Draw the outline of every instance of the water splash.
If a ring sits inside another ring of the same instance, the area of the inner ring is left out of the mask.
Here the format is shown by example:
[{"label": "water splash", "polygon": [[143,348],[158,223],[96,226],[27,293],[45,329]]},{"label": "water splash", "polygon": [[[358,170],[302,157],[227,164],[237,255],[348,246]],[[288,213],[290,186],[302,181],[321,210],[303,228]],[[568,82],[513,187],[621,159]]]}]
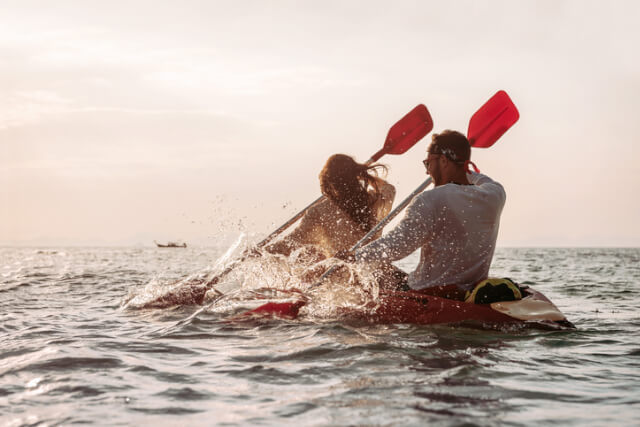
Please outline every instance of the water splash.
[{"label": "water splash", "polygon": [[[373,310],[379,293],[375,272],[370,267],[347,264],[335,259],[318,260],[310,248],[302,247],[287,256],[262,252],[239,263],[236,261],[249,245],[246,235],[241,235],[211,267],[178,280],[156,277],[145,285],[131,290],[121,304],[121,309],[158,309],[189,305],[206,305],[206,311],[224,316],[231,316],[256,307],[267,302],[290,302],[305,298],[305,304],[301,312],[301,318],[314,321],[338,319],[346,310]],[[339,268],[318,287],[316,283],[324,271],[337,264]],[[234,267],[225,275],[219,276],[229,265]]]}]

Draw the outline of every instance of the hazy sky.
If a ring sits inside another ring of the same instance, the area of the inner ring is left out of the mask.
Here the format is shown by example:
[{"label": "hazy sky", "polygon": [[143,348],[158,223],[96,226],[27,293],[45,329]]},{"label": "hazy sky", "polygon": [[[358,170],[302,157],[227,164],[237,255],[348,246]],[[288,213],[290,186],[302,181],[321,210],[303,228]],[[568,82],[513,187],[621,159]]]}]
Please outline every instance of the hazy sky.
[{"label": "hazy sky", "polygon": [[[317,174],[330,153],[344,152],[363,162],[381,147],[389,127],[418,103],[426,103],[434,119],[436,132],[450,127],[465,131],[470,117],[496,90],[506,89],[520,110],[521,119],[493,148],[472,152],[480,169],[505,185],[507,197],[498,245],[605,246],[640,246],[640,173],[637,136],[640,132],[640,28],[640,1],[192,1],[0,1],[0,245],[141,244],[177,239],[210,246],[228,231],[267,234],[319,195]],[[384,157],[400,201],[426,178],[422,163],[429,136],[404,155]]]}]

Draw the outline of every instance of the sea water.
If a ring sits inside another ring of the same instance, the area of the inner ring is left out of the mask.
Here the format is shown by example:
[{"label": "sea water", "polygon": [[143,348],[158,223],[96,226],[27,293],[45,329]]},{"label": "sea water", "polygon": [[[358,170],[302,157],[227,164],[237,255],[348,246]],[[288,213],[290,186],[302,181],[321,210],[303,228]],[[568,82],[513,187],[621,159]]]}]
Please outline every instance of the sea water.
[{"label": "sea water", "polygon": [[[138,309],[131,301],[159,283],[173,283],[198,272],[209,271],[227,248],[158,249],[152,248],[0,248],[0,423],[11,426],[91,424],[104,425],[364,425],[556,425],[569,426],[640,425],[640,249],[498,248],[491,273],[534,286],[548,296],[578,328],[574,331],[511,329],[481,329],[464,326],[350,325],[334,320],[311,319],[259,322],[229,322],[225,311],[194,305],[152,309]],[[406,270],[415,265],[415,257],[401,264]]]}]

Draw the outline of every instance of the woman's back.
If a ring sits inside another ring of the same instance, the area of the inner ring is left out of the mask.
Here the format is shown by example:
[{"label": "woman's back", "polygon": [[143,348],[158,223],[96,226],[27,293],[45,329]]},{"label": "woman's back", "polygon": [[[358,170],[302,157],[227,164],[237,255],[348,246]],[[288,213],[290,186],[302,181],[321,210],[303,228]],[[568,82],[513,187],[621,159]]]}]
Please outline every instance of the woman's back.
[{"label": "woman's back", "polygon": [[[299,227],[290,235],[300,245],[314,245],[323,252],[326,257],[330,257],[339,251],[348,249],[358,242],[367,232],[344,211],[329,199],[325,199],[310,209],[303,218]],[[383,219],[391,210],[395,194],[395,187],[383,180],[378,178],[378,196],[371,205],[371,209],[377,223]],[[375,198],[375,192],[369,191],[370,196]],[[374,237],[379,237],[380,232]]]}]

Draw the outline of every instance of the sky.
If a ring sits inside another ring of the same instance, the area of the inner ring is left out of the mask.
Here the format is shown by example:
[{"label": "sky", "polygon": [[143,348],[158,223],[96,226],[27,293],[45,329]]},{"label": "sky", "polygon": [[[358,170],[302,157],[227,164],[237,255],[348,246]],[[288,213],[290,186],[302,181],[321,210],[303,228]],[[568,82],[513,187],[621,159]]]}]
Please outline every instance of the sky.
[{"label": "sky", "polygon": [[[515,1],[175,1],[12,1],[0,0],[0,245],[38,246],[75,245],[152,245],[154,241],[182,240],[192,245],[215,245],[241,231],[256,239],[271,232],[319,195],[318,173],[331,153],[346,153],[363,162],[383,146],[388,129],[417,104],[425,103],[434,119],[434,133],[450,128],[466,132],[470,116],[499,89],[508,91],[522,117],[491,149],[474,149],[472,158],[482,171],[503,184],[507,193],[498,246],[640,246],[640,174],[638,145],[640,100],[639,1]],[[421,162],[430,139],[429,135],[403,155],[382,157],[400,202],[427,177]]]}]

